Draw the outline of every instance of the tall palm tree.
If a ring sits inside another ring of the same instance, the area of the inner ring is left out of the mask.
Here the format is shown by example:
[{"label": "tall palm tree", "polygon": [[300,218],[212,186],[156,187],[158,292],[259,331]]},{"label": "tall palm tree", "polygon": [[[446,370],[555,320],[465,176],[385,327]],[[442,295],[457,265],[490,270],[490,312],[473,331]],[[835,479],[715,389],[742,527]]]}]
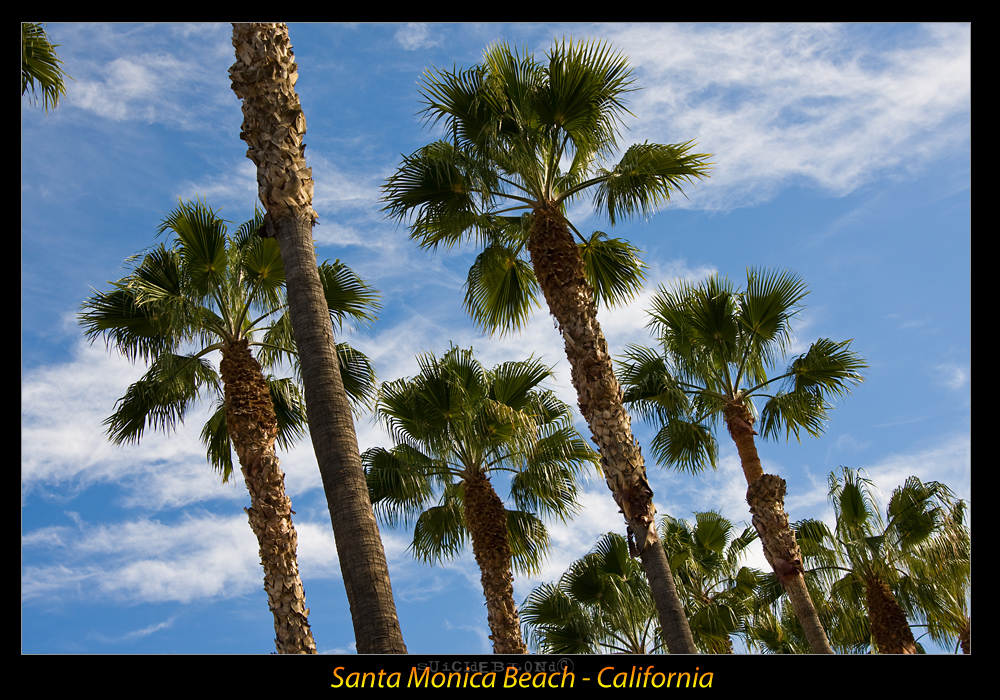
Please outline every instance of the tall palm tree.
[{"label": "tall palm tree", "polygon": [[661,287],[652,302],[651,323],[662,351],[631,345],[621,372],[627,402],[636,406],[641,415],[662,426],[652,442],[653,453],[665,464],[695,472],[715,464],[717,448],[710,422],[724,421],[739,453],[748,488],[747,499],[766,557],[787,592],[815,653],[833,653],[804,582],[801,555],[784,509],[785,482],[779,476],[764,474],[754,440],[757,417],[754,399],[764,400],[759,422],[764,438],[777,438],[781,430],[798,437],[802,429],[814,437],[821,434],[831,406],[827,399],[849,393],[850,387],[861,382],[865,361],[849,349],[850,341],[817,340],[803,356],[796,358],[784,372],[772,373],[773,366],[783,355],[790,338],[790,324],[807,292],[803,283],[794,273],[749,270],[745,291],[737,292],[729,281],[716,275],[699,285],[679,283],[670,289]]},{"label": "tall palm tree", "polygon": [[700,650],[706,653],[733,653],[731,635],[748,636],[754,623],[755,597],[763,575],[757,570],[738,564],[758,536],[750,527],[737,534],[732,523],[717,512],[695,512],[695,524],[693,528],[685,521],[664,516],[661,535],[694,636]]},{"label": "tall palm tree", "polygon": [[[548,546],[548,534],[539,514],[565,519],[576,511],[577,478],[585,465],[596,463],[596,457],[573,426],[569,408],[540,385],[552,372],[536,360],[503,363],[488,371],[475,358],[472,351],[452,347],[440,360],[429,354],[419,357],[420,375],[382,384],[377,408],[395,443],[391,449],[373,448],[363,454],[375,511],[391,523],[416,521],[411,551],[422,560],[433,561],[458,555],[469,538],[480,572],[495,653],[525,653],[513,591],[512,569],[528,572],[536,571]],[[510,499],[516,508],[507,510],[490,478],[510,473]]]},{"label": "tall palm tree", "polygon": [[[226,482],[233,473],[232,453],[235,449],[250,496],[249,522],[258,540],[269,605],[274,614],[277,650],[282,653],[316,653],[296,559],[297,538],[275,445],[287,448],[305,429],[305,417],[296,381],[265,376],[263,371],[294,357],[283,294],[284,272],[276,242],[255,235],[262,225],[262,216],[243,224],[234,236],[228,236],[225,222],[203,203],[182,203],[165,218],[158,232],[172,234],[170,245],[160,244],[141,256],[134,256],[132,273],[113,284],[111,291],[97,291],[85,301],[79,319],[90,341],[100,338],[130,359],[148,363],[148,372],[127,390],[106,422],[110,439],[117,444],[139,442],[146,428],[173,430],[193,404],[207,395],[217,398],[218,407],[201,432],[210,462]],[[377,295],[339,262],[321,268],[331,305],[327,315],[371,320]],[[375,378],[365,357],[344,346],[341,353],[349,385],[358,387],[359,401],[372,394]],[[223,355],[218,372],[207,357],[217,350]],[[252,346],[260,349],[256,359],[251,352]]]},{"label": "tall palm tree", "polygon": [[[676,653],[696,651],[656,531],[654,506],[642,456],[633,435],[597,314],[596,300],[612,300],[635,289],[635,249],[599,233],[585,239],[566,218],[566,206],[592,191],[594,204],[614,223],[623,216],[651,213],[684,184],[707,174],[706,155],[690,153],[691,144],[669,145],[645,143],[629,146],[616,165],[605,162],[617,149],[625,95],[635,88],[626,58],[601,42],[558,42],[542,62],[499,41],[486,49],[481,63],[467,70],[427,72],[421,88],[428,122],[444,121],[447,137],[410,154],[383,187],[386,212],[399,221],[410,220],[411,236],[427,248],[448,247],[472,239],[485,247],[469,278],[465,301],[475,320],[491,331],[515,329],[523,323],[540,287],[565,344],[580,409],[599,448],[605,480],[638,543],[670,649]],[[591,272],[601,270],[603,283],[594,285],[587,276],[589,254]]]},{"label": "tall palm tree", "polygon": [[910,625],[924,621],[937,639],[955,639],[961,636],[968,618],[955,608],[957,600],[966,601],[969,581],[969,537],[963,522],[964,503],[956,500],[949,488],[938,482],[923,482],[912,476],[891,494],[883,520],[878,507],[875,484],[855,470],[843,467],[841,476],[830,474],[830,498],[837,518],[833,531],[822,521],[804,521],[795,525],[811,573],[820,577],[830,588],[832,598],[845,608],[867,612],[855,637],[866,638],[878,653],[918,654],[918,644]]},{"label": "tall palm tree", "polygon": [[361,653],[406,653],[396,612],[384,550],[370,502],[351,410],[339,371],[334,340],[317,268],[311,229],[318,218],[312,206],[313,180],[304,156],[305,118],[294,86],[298,76],[286,25],[275,23],[234,23],[233,40],[237,60],[229,70],[235,95],[242,100],[244,118],[241,137],[249,145],[247,156],[256,164],[259,197],[267,213],[267,232],[277,238],[285,268],[291,321],[299,353],[310,432],[325,491],[355,631],[357,650]]},{"label": "tall palm tree", "polygon": [[41,93],[43,108],[47,112],[50,106],[55,109],[61,96],[66,95],[65,78],[73,79],[61,67],[62,62],[55,50],[60,45],[51,43],[42,25],[37,23],[21,23],[22,57],[22,96],[31,91],[33,101],[37,101],[38,92]]}]

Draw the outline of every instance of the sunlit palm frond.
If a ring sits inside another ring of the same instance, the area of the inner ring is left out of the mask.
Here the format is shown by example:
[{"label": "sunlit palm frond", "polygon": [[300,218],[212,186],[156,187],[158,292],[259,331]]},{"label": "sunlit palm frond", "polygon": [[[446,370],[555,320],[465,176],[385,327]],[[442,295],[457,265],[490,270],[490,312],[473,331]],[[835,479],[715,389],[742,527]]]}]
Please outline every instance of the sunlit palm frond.
[{"label": "sunlit palm frond", "polygon": [[47,113],[50,107],[55,109],[61,97],[66,95],[65,78],[74,79],[61,68],[62,62],[55,50],[60,45],[51,43],[42,25],[37,23],[21,23],[22,62],[22,96],[30,90],[35,101],[41,93],[43,108]]},{"label": "sunlit palm frond", "polygon": [[772,365],[776,356],[785,352],[791,339],[790,322],[801,308],[800,302],[808,293],[805,283],[794,272],[749,268],[747,272],[747,284],[744,293],[739,296],[739,306],[738,319],[747,338],[747,346],[752,352],[762,355],[764,365]]},{"label": "sunlit palm frond", "polygon": [[683,192],[683,186],[706,176],[711,167],[709,154],[690,154],[694,142],[672,145],[646,143],[632,145],[613,169],[600,172],[594,198],[597,210],[607,214],[613,226],[621,218],[639,215],[645,217],[654,213],[669,200],[675,192]]},{"label": "sunlit palm frond", "polygon": [[655,435],[650,446],[657,461],[666,466],[693,474],[699,473],[710,467],[714,470],[717,466],[718,448],[712,429],[703,423],[697,423],[673,417]]},{"label": "sunlit palm frond", "polygon": [[595,294],[595,300],[598,304],[610,307],[626,303],[635,297],[642,289],[645,278],[645,264],[639,256],[639,249],[622,239],[609,237],[605,232],[595,231],[588,240],[579,245],[587,275]]},{"label": "sunlit palm frond", "polygon": [[178,206],[165,216],[157,230],[158,234],[171,233],[179,243],[182,270],[186,279],[185,290],[195,300],[200,302],[215,290],[225,287],[229,261],[226,222],[217,216],[215,211],[199,200],[194,202],[179,202]]},{"label": "sunlit palm frond", "polygon": [[836,342],[823,338],[813,343],[807,352],[793,361],[787,372],[793,379],[794,390],[817,390],[822,392],[824,396],[833,397],[850,394],[851,387],[860,385],[864,381],[863,372],[869,367],[862,357],[849,349],[852,340]]}]

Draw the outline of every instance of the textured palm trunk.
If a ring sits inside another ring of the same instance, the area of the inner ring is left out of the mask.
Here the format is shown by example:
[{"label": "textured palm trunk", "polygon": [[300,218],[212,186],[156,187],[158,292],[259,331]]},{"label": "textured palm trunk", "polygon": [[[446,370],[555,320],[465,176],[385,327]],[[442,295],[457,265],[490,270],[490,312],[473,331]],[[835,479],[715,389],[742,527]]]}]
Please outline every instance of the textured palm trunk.
[{"label": "textured palm trunk", "polygon": [[237,58],[230,71],[234,92],[243,102],[244,121],[241,137],[249,145],[247,156],[257,165],[259,197],[267,212],[270,229],[279,244],[285,269],[291,321],[300,361],[310,431],[327,498],[359,653],[406,653],[398,622],[384,551],[367,490],[353,420],[340,373],[329,314],[318,272],[312,236],[316,215],[312,207],[313,181],[304,157],[305,119],[294,86],[298,74],[285,24],[234,24],[233,41]]},{"label": "textured palm trunk", "polygon": [[251,499],[251,507],[246,509],[251,529],[257,537],[261,561],[264,571],[264,587],[274,619],[276,651],[285,654],[316,654],[316,648],[309,624],[304,592],[297,565],[297,537],[291,516],[291,503],[284,490],[284,478],[274,446],[277,433],[277,423],[269,390],[260,366],[252,356],[245,339],[228,344],[223,348],[220,369],[224,385],[227,429],[238,458]]},{"label": "textured palm trunk", "polygon": [[486,602],[494,654],[525,654],[528,650],[522,638],[518,613],[513,595],[512,557],[508,538],[505,507],[485,474],[478,473],[465,477],[465,516],[476,560],[481,572],[481,580]]},{"label": "textured palm trunk", "polygon": [[967,617],[959,636],[959,641],[964,654],[971,654],[971,617]]},{"label": "textured palm trunk", "polygon": [[803,572],[802,556],[784,509],[785,482],[779,476],[764,474],[753,437],[756,433],[752,427],[753,420],[744,404],[731,404],[723,411],[727,426],[737,448],[748,485],[747,498],[754,526],[759,536],[765,556],[786,592],[814,653],[833,653],[826,634],[805,583]]},{"label": "textured palm trunk", "polygon": [[865,580],[866,604],[872,637],[879,652],[883,654],[917,654],[916,643],[904,612],[886,583],[873,575]]},{"label": "textured palm trunk", "polygon": [[599,449],[605,479],[635,538],[658,612],[662,631],[670,653],[696,653],[692,635],[673,581],[666,555],[655,528],[655,509],[640,449],[631,432],[630,418],[623,405],[623,394],[615,376],[606,341],[598,321],[594,297],[579,250],[562,215],[552,207],[535,209],[528,247],[536,278],[563,337],[581,412]]}]

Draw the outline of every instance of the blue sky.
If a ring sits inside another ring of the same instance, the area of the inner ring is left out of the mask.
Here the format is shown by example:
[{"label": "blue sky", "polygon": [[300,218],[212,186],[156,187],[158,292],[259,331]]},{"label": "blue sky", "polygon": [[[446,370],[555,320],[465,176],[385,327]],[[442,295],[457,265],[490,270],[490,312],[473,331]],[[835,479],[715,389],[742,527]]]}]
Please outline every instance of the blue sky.
[{"label": "blue sky", "polygon": [[[462,289],[474,249],[429,254],[380,213],[379,188],[405,155],[436,138],[419,122],[417,83],[425,69],[472,66],[489,43],[500,38],[540,55],[559,37],[604,38],[630,57],[638,86],[623,143],[697,141],[699,151],[714,153],[715,171],[656,215],[612,228],[583,203],[569,214],[578,227],[611,231],[642,248],[650,282],[639,299],[599,316],[613,352],[647,340],[645,308],[657,285],[719,273],[739,282],[748,266],[794,269],[810,287],[791,351],[802,352],[817,338],[849,339],[870,364],[866,382],[836,406],[823,438],[759,443],[764,469],[788,480],[786,507],[792,519],[833,517],[826,499],[828,474],[840,465],[865,469],[887,496],[911,474],[948,483],[960,497],[970,499],[970,272],[971,26],[963,24],[383,24],[290,24],[320,224],[314,231],[319,259],[341,259],[382,292],[382,316],[371,328],[348,334],[350,342],[369,355],[383,381],[415,374],[417,354],[473,346],[485,365],[537,355],[556,368],[552,389],[576,407],[560,339],[543,309],[521,334],[502,339],[480,336],[461,308]],[[250,501],[243,483],[222,485],[208,466],[198,436],[208,405],[173,435],[147,433],[138,447],[108,445],[100,424],[143,369],[83,339],[75,316],[84,297],[124,274],[123,259],[153,244],[160,219],[182,199],[203,198],[236,226],[252,215],[256,200],[255,172],[239,136],[242,114],[226,72],[234,60],[229,24],[49,24],[47,30],[73,80],[59,108],[48,113],[21,98],[21,385],[22,651],[29,653],[268,653],[275,649],[255,541],[242,510]],[[382,529],[404,639],[411,653],[487,653],[491,651],[478,571],[471,553],[433,568],[409,557],[407,531]],[[354,641],[333,535],[309,440],[281,457],[299,536],[299,559],[314,634],[321,653],[352,653]],[[715,509],[740,525],[749,520],[736,450],[723,432],[718,471],[692,477],[647,464],[658,512],[691,520],[695,511]],[[569,525],[550,524],[553,548],[541,574],[514,580],[518,602],[542,581],[553,581],[607,531],[624,528],[603,479],[584,484],[582,513]],[[361,450],[389,441],[367,415],[357,422]],[[636,435],[644,447],[654,433],[636,420]]]}]

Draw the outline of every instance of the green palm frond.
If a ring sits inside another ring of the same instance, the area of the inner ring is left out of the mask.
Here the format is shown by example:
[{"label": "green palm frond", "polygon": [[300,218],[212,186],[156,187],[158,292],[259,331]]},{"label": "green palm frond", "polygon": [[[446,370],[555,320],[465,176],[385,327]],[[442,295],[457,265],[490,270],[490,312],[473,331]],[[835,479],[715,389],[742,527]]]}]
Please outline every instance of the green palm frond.
[{"label": "green palm frond", "polygon": [[304,398],[299,383],[289,378],[280,378],[268,377],[268,384],[277,422],[277,443],[282,450],[289,450],[293,444],[304,436],[308,424]]},{"label": "green palm frond", "polygon": [[336,348],[342,380],[346,393],[356,417],[364,410],[372,408],[377,400],[377,378],[374,366],[366,355],[356,350],[347,343],[337,343]]},{"label": "green palm frond", "polygon": [[174,430],[177,424],[182,422],[188,408],[197,400],[204,389],[219,391],[220,381],[216,372],[207,360],[196,357],[162,353],[152,364],[142,379],[131,385],[124,396],[116,403],[115,411],[105,422],[110,440],[117,444],[133,444],[139,441],[146,427],[164,431]]},{"label": "green palm frond", "polygon": [[831,406],[819,392],[809,389],[792,392],[779,392],[767,400],[760,412],[760,434],[766,439],[775,439],[779,437],[782,427],[787,440],[793,433],[798,441],[800,437],[800,430],[804,429],[810,436],[819,437],[825,431],[826,421]]},{"label": "green palm frond", "polygon": [[697,423],[673,417],[655,435],[650,446],[657,461],[678,470],[694,474],[699,473],[710,467],[716,470],[718,455],[718,445],[711,428],[702,423]]},{"label": "green palm frond", "polygon": [[507,519],[506,523],[512,559],[512,566],[515,571],[528,575],[537,574],[540,569],[542,561],[549,547],[549,538],[547,529],[542,521],[532,513],[521,510],[506,510]]},{"label": "green palm frond", "polygon": [[43,107],[46,112],[51,108],[55,109],[58,105],[60,97],[66,95],[65,78],[74,79],[61,68],[62,62],[55,50],[60,45],[51,43],[42,25],[37,23],[21,23],[22,62],[22,97],[30,90],[35,102],[40,92],[42,99]]},{"label": "green palm frond", "polygon": [[432,475],[438,466],[433,460],[408,445],[398,445],[390,450],[383,448],[372,448],[361,454],[371,500],[377,515],[391,525],[399,523],[407,525],[426,507],[433,497]]},{"label": "green palm frond", "polygon": [[486,332],[493,333],[499,331],[501,336],[513,331],[518,331],[525,325],[533,310],[538,307],[539,287],[530,263],[522,258],[519,249],[500,242],[488,244],[477,257],[468,274],[464,304],[466,311],[477,325]]},{"label": "green palm frond", "polygon": [[642,290],[646,266],[639,256],[640,250],[623,239],[609,237],[605,232],[596,231],[579,246],[587,275],[595,294],[595,302],[610,307],[626,303]]},{"label": "green palm frond", "polygon": [[850,394],[850,387],[860,385],[863,381],[863,371],[868,368],[867,363],[856,353],[849,349],[851,340],[836,342],[823,338],[813,343],[807,352],[793,361],[787,373],[794,381],[794,390],[819,390],[826,396],[841,396]]},{"label": "green palm frond", "polygon": [[452,482],[443,492],[439,504],[423,511],[417,518],[412,542],[409,551],[419,560],[430,563],[452,558],[458,555],[465,546],[468,538],[468,531],[464,516],[464,488],[460,482]]},{"label": "green palm frond", "polygon": [[645,143],[632,145],[613,169],[600,172],[594,198],[596,209],[606,212],[613,226],[620,218],[638,215],[645,217],[655,212],[670,199],[674,192],[683,192],[683,186],[706,176],[711,167],[709,154],[690,154],[694,142],[672,145]]},{"label": "green palm frond", "polygon": [[264,238],[252,234],[242,248],[234,244],[231,249],[240,253],[239,257],[244,283],[248,288],[249,301],[261,308],[272,313],[286,305],[284,292],[285,278],[284,267],[279,246],[275,238]]},{"label": "green palm frond", "polygon": [[226,421],[226,407],[224,398],[220,396],[216,402],[216,409],[203,426],[200,437],[207,450],[208,460],[214,471],[219,474],[223,483],[228,483],[234,472],[232,457],[232,446]]},{"label": "green palm frond", "polygon": [[347,319],[359,325],[366,325],[374,322],[381,307],[379,292],[365,282],[348,267],[336,259],[333,263],[325,262],[319,266],[320,277],[329,311],[335,328],[340,329]]},{"label": "green palm frond", "polygon": [[229,260],[226,222],[218,217],[215,211],[200,201],[182,202],[164,218],[157,231],[159,235],[170,231],[179,243],[183,273],[186,279],[185,290],[199,303],[215,290],[225,287]]}]

